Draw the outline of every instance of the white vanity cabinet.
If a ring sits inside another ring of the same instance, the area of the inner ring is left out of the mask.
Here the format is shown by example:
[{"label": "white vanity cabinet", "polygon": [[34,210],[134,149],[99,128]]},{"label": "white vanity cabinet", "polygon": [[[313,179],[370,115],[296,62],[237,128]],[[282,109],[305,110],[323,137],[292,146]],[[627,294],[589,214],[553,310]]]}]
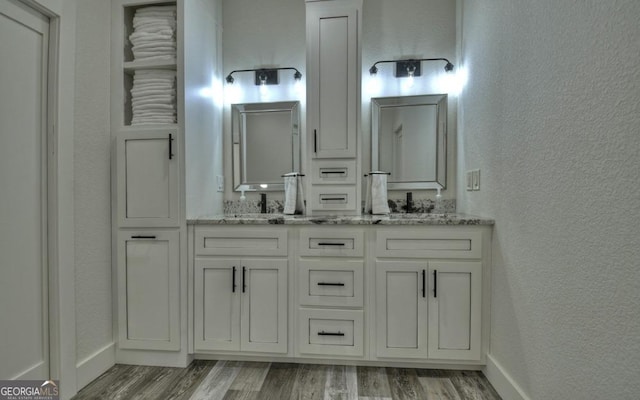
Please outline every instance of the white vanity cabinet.
[{"label": "white vanity cabinet", "polygon": [[460,360],[472,362],[482,361],[483,313],[483,234],[481,228],[436,228],[422,229],[381,229],[376,232],[375,293],[376,317],[376,354],[378,358],[441,360]]},{"label": "white vanity cabinet", "polygon": [[287,230],[251,227],[237,228],[216,228],[196,227],[194,235],[195,257],[193,263],[193,347],[195,352],[229,351],[234,352],[288,353],[288,285]]},{"label": "white vanity cabinet", "polygon": [[119,232],[117,244],[118,328],[119,347],[125,349],[168,350],[180,350],[179,285],[179,233],[175,231],[144,229],[146,230],[123,230]]},{"label": "white vanity cabinet", "polygon": [[359,144],[360,93],[361,27],[362,0],[332,0],[306,2],[307,74],[307,151],[309,164],[310,187],[308,198],[309,208],[312,213],[333,213],[337,212],[349,214],[359,213],[360,205],[358,166]]},{"label": "white vanity cabinet", "polygon": [[364,252],[365,233],[363,228],[331,227],[316,227],[314,228],[300,228],[298,236],[298,252],[300,257],[297,263],[298,288],[297,335],[298,342],[297,353],[305,357],[319,357],[361,358],[365,357],[365,348],[364,275],[365,271]]}]

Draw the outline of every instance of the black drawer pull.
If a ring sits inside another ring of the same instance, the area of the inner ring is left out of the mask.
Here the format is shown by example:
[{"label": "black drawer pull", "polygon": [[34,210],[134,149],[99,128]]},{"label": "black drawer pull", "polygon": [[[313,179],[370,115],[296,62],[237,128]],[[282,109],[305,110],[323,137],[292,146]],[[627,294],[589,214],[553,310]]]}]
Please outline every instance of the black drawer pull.
[{"label": "black drawer pull", "polygon": [[426,272],[423,268],[422,273],[422,297],[425,298],[426,296]]},{"label": "black drawer pull", "polygon": [[345,243],[337,243],[325,242],[321,242],[317,244],[320,246],[345,246]]},{"label": "black drawer pull", "polygon": [[318,130],[314,129],[314,153],[317,153],[317,131]]},{"label": "black drawer pull", "polygon": [[236,268],[234,265],[232,268],[232,293],[235,293],[236,287],[237,287],[236,282]]},{"label": "black drawer pull", "polygon": [[243,266],[242,269],[242,293],[245,293],[246,289],[246,267]]},{"label": "black drawer pull", "polygon": [[343,287],[346,285],[343,283],[332,283],[322,282],[318,282],[317,285],[320,286],[339,286]]},{"label": "black drawer pull", "polygon": [[317,335],[322,336],[345,336],[345,334],[341,332],[329,332],[321,331],[317,333],[319,334]]},{"label": "black drawer pull", "polygon": [[168,153],[169,159],[170,161],[173,157],[173,147],[172,143],[174,139],[172,134],[169,134],[169,148]]},{"label": "black drawer pull", "polygon": [[346,198],[344,197],[325,197],[320,199],[323,201],[346,201]]},{"label": "black drawer pull", "polygon": [[154,235],[134,235],[130,237],[133,239],[156,239],[156,236]]},{"label": "black drawer pull", "polygon": [[335,174],[346,175],[346,171],[322,171],[321,174],[324,175]]},{"label": "black drawer pull", "polygon": [[434,284],[434,288],[433,292],[434,294],[434,298],[437,298],[437,270],[434,270],[433,273]]}]

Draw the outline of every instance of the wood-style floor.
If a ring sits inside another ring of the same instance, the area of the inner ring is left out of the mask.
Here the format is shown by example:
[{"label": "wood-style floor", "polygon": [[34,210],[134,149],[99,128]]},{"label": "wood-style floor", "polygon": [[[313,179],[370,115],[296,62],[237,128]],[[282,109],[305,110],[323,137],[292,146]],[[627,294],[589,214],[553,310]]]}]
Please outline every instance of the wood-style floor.
[{"label": "wood-style floor", "polygon": [[378,399],[389,400],[422,399],[435,400],[500,400],[499,396],[481,372],[371,367],[225,361],[194,361],[188,369],[116,365],[80,391],[73,399],[116,399],[201,400],[232,399],[255,400],[322,399],[369,400]]}]

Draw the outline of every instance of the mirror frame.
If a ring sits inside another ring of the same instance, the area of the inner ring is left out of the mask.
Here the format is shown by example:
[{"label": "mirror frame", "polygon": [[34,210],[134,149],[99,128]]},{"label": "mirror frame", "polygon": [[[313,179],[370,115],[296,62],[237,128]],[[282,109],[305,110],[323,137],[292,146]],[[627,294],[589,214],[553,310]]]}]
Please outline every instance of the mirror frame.
[{"label": "mirror frame", "polygon": [[[289,111],[291,114],[291,131],[293,136],[291,153],[292,157],[292,165],[293,171],[299,171],[301,166],[300,109],[300,101],[277,101],[279,102],[257,103],[249,103],[231,104],[232,159],[233,173],[233,185],[236,192],[243,190],[248,191],[284,191],[284,182],[282,177],[274,177],[274,181],[270,182],[265,182],[269,186],[263,189],[258,183],[247,183],[244,181],[246,174],[246,160],[244,146],[244,136],[241,131],[241,126],[240,119],[243,114],[248,113],[283,112]],[[250,107],[250,111],[245,109]]]},{"label": "mirror frame", "polygon": [[379,170],[379,120],[382,108],[409,106],[426,105],[433,105],[437,106],[437,114],[436,121],[437,125],[436,150],[436,168],[434,181],[411,181],[401,182],[387,181],[387,188],[391,190],[434,189],[440,188],[446,189],[447,145],[447,94],[432,94],[428,95],[404,96],[371,98],[371,165],[373,171]]}]

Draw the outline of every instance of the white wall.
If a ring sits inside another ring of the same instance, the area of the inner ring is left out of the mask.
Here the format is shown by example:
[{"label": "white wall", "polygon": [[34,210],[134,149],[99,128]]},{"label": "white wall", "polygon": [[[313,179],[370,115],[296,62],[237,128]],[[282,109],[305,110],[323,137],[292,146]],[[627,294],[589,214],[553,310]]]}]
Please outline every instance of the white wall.
[{"label": "white wall", "polygon": [[[640,52],[640,3],[636,0],[569,2],[550,1],[475,0],[462,2],[462,56],[470,78],[461,98],[459,128],[458,209],[494,218],[491,357],[530,399],[637,399],[640,392],[638,369],[640,365],[640,252],[638,244],[640,197],[638,174],[640,170],[640,67],[637,59]],[[464,192],[462,170],[481,168],[481,191]]]},{"label": "white wall", "polygon": [[85,361],[97,352],[112,343],[111,249],[110,182],[110,80],[110,26],[111,4],[102,0],[84,0],[77,3],[75,90],[74,167],[75,260],[77,356],[78,363]]},{"label": "white wall", "polygon": [[[444,69],[445,62],[422,62],[422,76],[415,78],[413,87],[409,88],[404,85],[405,79],[398,79],[393,76],[394,63],[378,64],[378,74],[374,77],[370,76],[369,69],[376,61],[409,58],[446,58],[456,65],[456,2],[448,0],[403,0],[399,1],[377,0],[366,0],[363,5],[362,58],[362,126],[363,150],[362,171],[369,171],[371,166],[371,111],[370,98],[381,97],[446,93],[450,87],[446,84]],[[443,198],[456,198],[456,111],[457,95],[450,92],[448,107],[448,130],[447,189],[442,192]],[[426,198],[435,198],[435,191],[431,190],[426,191],[412,190],[415,199]],[[389,193],[389,198],[404,198],[404,190]]]}]

